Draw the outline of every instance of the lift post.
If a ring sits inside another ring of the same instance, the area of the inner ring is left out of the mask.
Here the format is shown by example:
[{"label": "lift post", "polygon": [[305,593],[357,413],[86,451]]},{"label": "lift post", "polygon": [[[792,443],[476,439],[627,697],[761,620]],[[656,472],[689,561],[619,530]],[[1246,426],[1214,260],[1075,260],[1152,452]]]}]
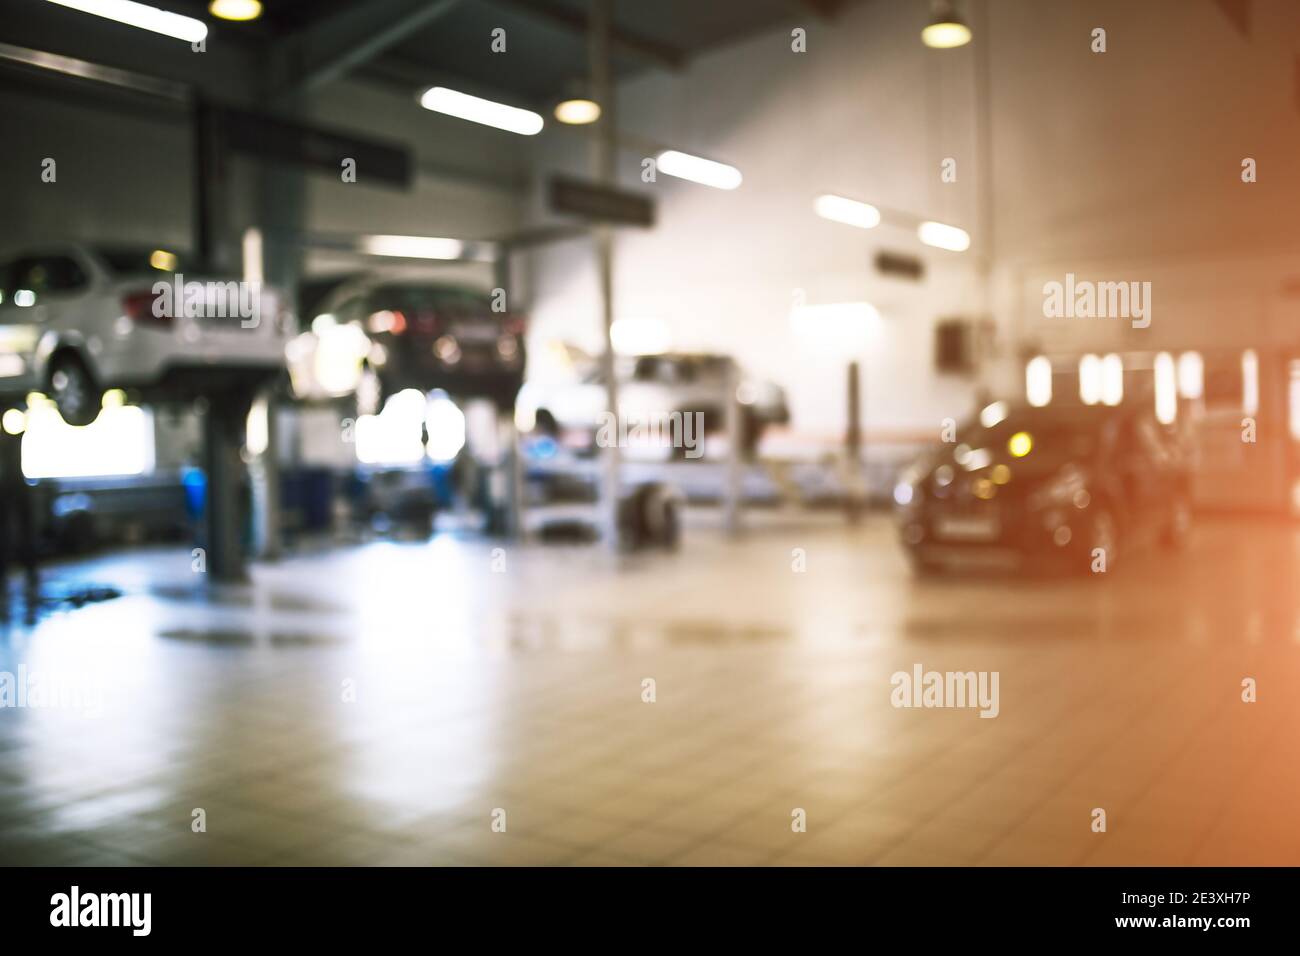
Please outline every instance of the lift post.
[{"label": "lift post", "polygon": [[[0,620],[8,616],[9,593],[8,578],[12,560],[16,559],[24,571],[28,606],[33,604],[39,589],[39,577],[36,556],[32,489],[24,479],[21,469],[21,434],[11,434],[0,426]],[[6,409],[0,406],[0,413]]]},{"label": "lift post", "polygon": [[252,402],[252,394],[246,391],[232,391],[212,396],[202,417],[206,479],[205,528],[206,568],[212,580],[223,583],[239,582],[247,579],[244,542],[249,493],[244,480],[246,472],[241,454],[247,418]]}]

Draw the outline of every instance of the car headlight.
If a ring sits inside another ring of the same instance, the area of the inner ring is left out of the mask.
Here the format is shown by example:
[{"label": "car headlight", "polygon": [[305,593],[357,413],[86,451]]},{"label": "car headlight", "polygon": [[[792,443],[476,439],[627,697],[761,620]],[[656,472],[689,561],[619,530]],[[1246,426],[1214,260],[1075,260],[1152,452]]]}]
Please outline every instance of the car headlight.
[{"label": "car headlight", "polygon": [[433,351],[439,360],[448,365],[455,365],[461,359],[461,350],[455,337],[449,334],[439,337],[434,344]]},{"label": "car headlight", "polygon": [[924,469],[917,463],[903,470],[899,475],[893,490],[893,497],[896,504],[901,507],[906,508],[918,501],[918,487],[924,477]]}]

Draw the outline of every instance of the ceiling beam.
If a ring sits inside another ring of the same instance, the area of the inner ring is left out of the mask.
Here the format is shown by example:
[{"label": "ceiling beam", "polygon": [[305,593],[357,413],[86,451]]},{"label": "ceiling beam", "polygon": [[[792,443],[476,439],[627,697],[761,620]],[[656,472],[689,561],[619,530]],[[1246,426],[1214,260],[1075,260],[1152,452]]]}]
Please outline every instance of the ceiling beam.
[{"label": "ceiling beam", "polygon": [[[564,7],[558,6],[548,0],[486,0],[490,5],[514,11],[574,34],[585,37],[589,30],[589,18],[587,14]],[[615,52],[633,57],[672,70],[679,70],[685,66],[688,57],[684,52],[670,45],[634,34],[614,27],[610,34],[610,45]]]},{"label": "ceiling beam", "polygon": [[286,41],[287,50],[278,71],[278,95],[282,97],[307,93],[340,79],[446,14],[460,4],[459,0],[372,0],[367,3],[348,8],[317,23]]}]

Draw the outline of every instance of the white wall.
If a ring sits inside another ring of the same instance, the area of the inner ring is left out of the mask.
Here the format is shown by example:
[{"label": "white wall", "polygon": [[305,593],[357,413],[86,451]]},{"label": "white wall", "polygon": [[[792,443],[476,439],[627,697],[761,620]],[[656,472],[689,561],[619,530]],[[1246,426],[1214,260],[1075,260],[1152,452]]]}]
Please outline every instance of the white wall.
[{"label": "white wall", "polygon": [[[838,438],[845,424],[844,367],[851,358],[864,363],[866,424],[869,429],[936,429],[941,418],[967,411],[972,383],[932,372],[932,327],[938,317],[976,314],[984,305],[975,259],[922,246],[910,230],[885,226],[868,232],[818,219],[811,210],[814,197],[828,191],[973,228],[977,174],[973,158],[961,161],[958,184],[939,183],[939,161],[946,155],[973,155],[968,50],[940,59],[916,42],[926,11],[909,5],[873,3],[853,8],[830,26],[808,18],[790,22],[808,29],[808,53],[792,53],[788,26],[701,57],[681,74],[654,73],[626,84],[619,91],[620,129],[736,165],[746,177],[741,189],[729,193],[661,176],[653,186],[639,183],[641,152],[620,153],[620,176],[625,185],[650,191],[658,203],[658,225],[652,230],[619,232],[615,281],[616,317],[660,319],[669,325],[674,347],[732,352],[749,368],[787,386],[795,427],[810,434]],[[531,267],[534,356],[542,339],[567,338],[596,349],[601,333],[592,254],[588,243],[574,240],[536,255]],[[791,328],[791,307],[799,296],[811,304],[867,300],[880,310],[882,321],[862,348],[830,358]],[[872,261],[879,248],[913,253],[927,261],[926,281],[916,285],[876,274]],[[541,165],[573,172],[583,169],[584,155],[578,136],[551,139]]]},{"label": "white wall", "polygon": [[[927,51],[918,40],[927,4],[872,2],[852,7],[831,25],[791,20],[809,30],[808,54],[792,54],[785,27],[699,58],[682,75],[652,73],[620,88],[621,129],[738,165],[746,178],[731,194],[669,179],[641,188],[638,153],[620,154],[622,183],[651,191],[659,204],[659,226],[650,232],[620,231],[615,285],[616,315],[664,319],[677,346],[724,349],[788,386],[797,427],[835,435],[844,424],[841,365],[809,355],[788,325],[791,300],[803,288],[810,303],[866,298],[881,310],[883,325],[859,356],[867,373],[866,419],[869,429],[932,429],[942,417],[967,410],[972,384],[932,372],[932,325],[940,316],[989,313],[997,323],[999,356],[982,377],[997,391],[1020,390],[1022,351],[1243,347],[1293,339],[1300,293],[1292,210],[1300,207],[1300,179],[1290,174],[1300,143],[1296,58],[1300,51],[1300,5],[1286,0],[1253,0],[1249,33],[1243,37],[1214,0],[1000,0],[963,6],[976,28],[976,43],[957,51]],[[600,343],[593,255],[576,240],[538,254],[531,265],[534,337],[575,339],[590,348]],[[1066,275],[1153,282],[1153,323],[1141,332],[1122,322],[1043,319],[1042,284]],[[884,226],[866,233],[816,219],[809,204],[827,190],[964,226],[975,240],[965,256],[927,250],[906,231]],[[976,46],[989,45],[989,223],[981,223]],[[870,263],[878,247],[922,254],[929,266],[925,282],[914,286],[878,276]],[[540,166],[576,172],[586,164],[581,141],[556,134],[545,143]],[[958,183],[941,184],[938,163],[948,155],[958,160]],[[1241,183],[1241,159],[1250,155],[1259,163],[1259,183]],[[1107,53],[1091,52],[1091,30],[1107,29]]]},{"label": "white wall", "polygon": [[[1299,251],[1292,212],[1300,201],[1300,181],[1293,174],[1300,136],[1295,62],[1300,50],[1300,6],[1288,0],[1252,0],[1250,35],[1242,35],[1213,0],[1161,0],[1050,4],[1011,0],[994,4],[993,72],[997,289],[996,308],[1023,343],[1061,350],[1127,347],[1132,349],[1242,347],[1294,339]],[[1153,314],[1148,330],[1104,320],[1044,319],[1042,283],[1063,279],[1068,271],[1082,278],[1152,282]],[[1097,25],[1107,28],[1107,53],[1091,53],[1088,34]],[[1257,159],[1258,183],[1241,182],[1241,161],[1246,157]]]}]

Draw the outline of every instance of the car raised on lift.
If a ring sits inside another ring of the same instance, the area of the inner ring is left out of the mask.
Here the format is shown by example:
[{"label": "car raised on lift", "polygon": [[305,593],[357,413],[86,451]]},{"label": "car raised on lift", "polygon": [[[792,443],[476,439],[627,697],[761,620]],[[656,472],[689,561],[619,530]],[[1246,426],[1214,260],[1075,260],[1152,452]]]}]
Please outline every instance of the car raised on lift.
[{"label": "car raised on lift", "polygon": [[526,366],[524,317],[504,310],[492,293],[464,285],[433,280],[395,278],[379,275],[364,275],[341,282],[315,305],[309,329],[295,338],[288,348],[288,366],[295,396],[303,400],[332,400],[355,393],[359,412],[377,414],[390,396],[410,388],[423,394],[441,388],[458,401],[484,397],[502,409],[513,409]]},{"label": "car raised on lift", "polygon": [[179,255],[162,249],[71,243],[54,243],[0,257],[0,401],[14,402],[33,392],[48,394],[68,425],[90,425],[98,416],[106,389],[132,390],[146,400],[186,399],[260,385],[283,375],[285,346],[294,323],[283,296],[268,287],[204,273],[187,273]]}]

